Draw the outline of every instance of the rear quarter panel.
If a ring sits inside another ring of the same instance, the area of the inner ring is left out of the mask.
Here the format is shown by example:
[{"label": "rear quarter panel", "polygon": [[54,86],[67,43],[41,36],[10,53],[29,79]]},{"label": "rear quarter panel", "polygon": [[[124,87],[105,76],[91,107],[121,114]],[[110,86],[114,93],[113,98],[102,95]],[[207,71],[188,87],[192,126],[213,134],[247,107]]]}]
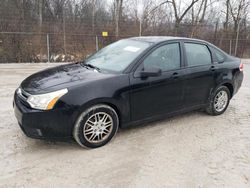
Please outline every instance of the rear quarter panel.
[{"label": "rear quarter panel", "polygon": [[231,57],[230,56],[222,63],[215,63],[216,68],[215,77],[215,87],[214,89],[222,85],[227,84],[231,84],[233,87],[233,91],[232,95],[233,95],[237,92],[240,87],[243,80],[243,74],[239,69],[240,62],[241,62],[239,58]]}]

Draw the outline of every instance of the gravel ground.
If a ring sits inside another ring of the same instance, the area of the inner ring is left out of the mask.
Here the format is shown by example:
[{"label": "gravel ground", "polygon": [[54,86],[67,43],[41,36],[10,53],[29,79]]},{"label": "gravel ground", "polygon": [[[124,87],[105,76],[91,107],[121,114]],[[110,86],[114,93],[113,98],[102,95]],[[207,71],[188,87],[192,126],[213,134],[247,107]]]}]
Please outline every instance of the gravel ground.
[{"label": "gravel ground", "polygon": [[108,187],[223,187],[250,187],[250,64],[250,60],[241,60],[245,63],[244,70],[245,75],[243,84],[240,90],[232,100],[226,112],[220,116],[213,117],[200,112],[192,112],[145,125],[119,131],[115,139],[104,147],[92,150],[82,149],[76,143],[58,142],[49,142],[27,138],[21,131],[13,114],[12,103],[13,93],[23,79],[32,73],[50,66],[55,66],[55,64],[0,64],[0,71],[0,144],[0,187]]}]

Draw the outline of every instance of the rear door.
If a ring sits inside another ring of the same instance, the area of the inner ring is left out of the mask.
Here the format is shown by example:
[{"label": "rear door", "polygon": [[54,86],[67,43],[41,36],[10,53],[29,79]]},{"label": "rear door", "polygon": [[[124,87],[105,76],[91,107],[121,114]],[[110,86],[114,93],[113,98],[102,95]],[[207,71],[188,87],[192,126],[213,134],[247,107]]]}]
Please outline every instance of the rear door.
[{"label": "rear door", "polygon": [[184,91],[185,99],[185,103],[184,103],[186,107],[190,107],[198,105],[205,104],[208,100],[210,92],[210,91],[213,87],[214,83],[214,77],[215,67],[212,63],[212,55],[207,45],[202,43],[188,42],[184,42],[183,45],[184,45],[185,61],[186,70],[185,75],[185,81],[184,85],[185,85]]}]

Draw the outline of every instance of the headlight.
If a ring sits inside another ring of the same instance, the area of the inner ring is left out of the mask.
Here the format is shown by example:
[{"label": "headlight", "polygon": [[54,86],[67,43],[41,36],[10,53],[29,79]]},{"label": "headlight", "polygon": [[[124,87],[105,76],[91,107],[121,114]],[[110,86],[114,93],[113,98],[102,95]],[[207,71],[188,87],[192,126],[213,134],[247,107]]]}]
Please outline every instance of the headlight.
[{"label": "headlight", "polygon": [[52,109],[60,97],[61,97],[67,93],[68,91],[67,89],[63,89],[53,92],[44,94],[36,95],[30,95],[27,100],[27,101],[30,105],[32,108],[37,109],[44,110],[48,110]]}]

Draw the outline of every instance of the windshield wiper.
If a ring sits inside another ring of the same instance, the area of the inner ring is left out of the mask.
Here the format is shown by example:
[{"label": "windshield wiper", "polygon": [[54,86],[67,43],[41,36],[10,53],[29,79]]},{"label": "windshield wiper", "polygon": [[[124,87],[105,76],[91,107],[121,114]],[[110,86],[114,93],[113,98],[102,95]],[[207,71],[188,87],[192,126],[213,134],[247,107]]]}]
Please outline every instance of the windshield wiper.
[{"label": "windshield wiper", "polygon": [[81,64],[82,66],[91,68],[97,70],[99,72],[100,72],[100,68],[97,67],[91,64],[86,63],[82,62]]}]

